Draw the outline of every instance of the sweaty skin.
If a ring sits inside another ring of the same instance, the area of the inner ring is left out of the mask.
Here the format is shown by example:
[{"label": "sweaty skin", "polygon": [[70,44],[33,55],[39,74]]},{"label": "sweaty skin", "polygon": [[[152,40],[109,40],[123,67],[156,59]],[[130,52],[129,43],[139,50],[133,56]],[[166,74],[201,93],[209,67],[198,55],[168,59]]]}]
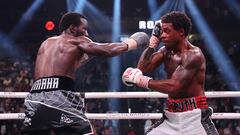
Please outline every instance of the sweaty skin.
[{"label": "sweaty skin", "polygon": [[[110,57],[118,55],[128,50],[127,44],[123,43],[100,43],[92,42],[92,40],[87,37],[88,35],[86,30],[87,28],[87,21],[81,17],[81,22],[84,22],[78,27],[74,27],[70,30],[65,31],[59,36],[49,38],[45,41],[44,41],[39,49],[35,65],[35,71],[34,76],[35,80],[42,77],[55,76],[66,76],[75,79],[75,73],[76,69],[83,65],[93,57],[91,56],[101,56]],[[75,32],[69,32],[73,30]]]},{"label": "sweaty skin", "polygon": [[[96,55],[109,57],[117,55],[127,50],[127,45],[124,43],[105,43],[101,44],[99,43],[91,42],[91,40],[86,37],[82,36],[83,37],[75,37],[70,35],[62,34],[62,35],[55,37],[49,38],[45,41],[42,44],[38,52],[35,67],[35,79],[38,79],[42,77],[52,76],[56,75],[61,76],[66,76],[75,79],[75,73],[76,69],[85,64],[92,57],[89,55]],[[73,40],[77,41],[81,44],[75,45],[68,41],[73,41]]]},{"label": "sweaty skin", "polygon": [[163,43],[165,45],[156,52],[151,48],[147,48],[143,53],[138,63],[138,67],[143,73],[152,71],[157,68],[160,64],[164,64],[165,70],[167,74],[167,80],[150,80],[148,86],[151,89],[164,93],[168,94],[169,98],[176,99],[180,98],[184,98],[198,96],[204,96],[204,87],[205,73],[206,67],[205,58],[202,52],[198,47],[194,46],[188,42],[184,34],[184,30],[182,29],[178,30],[178,31],[174,29],[171,23],[162,23],[162,33],[159,38]]}]

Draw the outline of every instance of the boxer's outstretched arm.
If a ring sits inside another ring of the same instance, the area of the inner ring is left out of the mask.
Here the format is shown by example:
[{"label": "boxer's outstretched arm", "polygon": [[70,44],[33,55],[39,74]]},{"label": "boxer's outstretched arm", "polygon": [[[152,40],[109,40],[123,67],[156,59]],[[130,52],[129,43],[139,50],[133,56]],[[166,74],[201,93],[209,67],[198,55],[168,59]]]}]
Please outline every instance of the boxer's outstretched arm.
[{"label": "boxer's outstretched arm", "polygon": [[110,57],[118,55],[128,50],[128,48],[127,44],[123,43],[124,42],[120,43],[101,43],[91,42],[89,43],[82,43],[78,45],[78,48],[85,52],[86,53],[93,55],[102,56]]},{"label": "boxer's outstretched arm", "polygon": [[136,32],[127,39],[124,41],[120,43],[99,43],[88,41],[90,42],[78,41],[73,41],[69,40],[70,43],[74,45],[76,45],[83,51],[92,55],[98,55],[110,57],[118,55],[126,51],[130,51],[138,48],[142,48],[149,45],[149,38],[147,34],[143,32]]},{"label": "boxer's outstretched arm", "polygon": [[137,68],[139,68],[143,73],[148,72],[150,72],[157,68],[162,62],[163,60],[163,55],[164,57],[163,52],[164,48],[159,49],[159,51],[155,52],[153,48],[148,47],[148,48],[145,49],[140,58],[138,63]]},{"label": "boxer's outstretched arm", "polygon": [[204,62],[205,61],[204,56],[200,55],[195,55],[190,57],[189,57],[187,62],[182,65],[179,65],[175,71],[170,79],[164,80],[150,80],[148,84],[148,88],[164,93],[169,94],[175,94],[182,90],[185,86],[189,85],[189,83],[196,74]]}]

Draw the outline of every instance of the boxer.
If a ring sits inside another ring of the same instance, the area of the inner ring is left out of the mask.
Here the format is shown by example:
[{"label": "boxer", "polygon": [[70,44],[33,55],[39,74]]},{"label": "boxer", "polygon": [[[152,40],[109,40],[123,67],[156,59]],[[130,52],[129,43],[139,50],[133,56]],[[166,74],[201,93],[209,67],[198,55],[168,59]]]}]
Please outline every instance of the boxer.
[{"label": "boxer", "polygon": [[[122,79],[125,84],[129,86],[136,85],[140,87],[157,91],[168,94],[168,108],[164,111],[163,116],[160,121],[153,125],[145,134],[152,135],[207,135],[219,135],[210,117],[213,111],[208,106],[204,92],[204,86],[206,66],[205,58],[200,48],[193,45],[186,39],[191,29],[192,25],[191,21],[187,15],[183,13],[174,11],[164,15],[158,23],[154,27],[150,41],[149,47],[145,49],[140,58],[137,68],[127,68],[123,74]],[[164,64],[165,70],[167,74],[167,80],[154,80],[153,78],[143,75],[143,73],[150,72],[157,68],[160,64]],[[163,46],[157,52],[156,50],[160,42],[163,42]]]},{"label": "boxer", "polygon": [[30,92],[25,99],[25,103],[24,104],[26,109],[24,123],[24,134],[29,135],[46,135],[50,134],[67,135],[89,135],[96,134],[90,122],[85,115],[84,103],[83,98],[76,94],[74,89],[75,81],[75,73],[77,69],[82,66],[92,58],[92,56],[103,56],[110,57],[118,55],[124,52],[129,51],[149,45],[149,38],[146,33],[140,32],[135,33],[126,40],[118,43],[97,43],[92,41],[88,36],[87,27],[88,29],[88,23],[86,17],[78,13],[71,12],[63,15],[60,21],[59,27],[61,35],[49,38],[44,41],[39,48],[35,64],[34,76],[35,80]]}]

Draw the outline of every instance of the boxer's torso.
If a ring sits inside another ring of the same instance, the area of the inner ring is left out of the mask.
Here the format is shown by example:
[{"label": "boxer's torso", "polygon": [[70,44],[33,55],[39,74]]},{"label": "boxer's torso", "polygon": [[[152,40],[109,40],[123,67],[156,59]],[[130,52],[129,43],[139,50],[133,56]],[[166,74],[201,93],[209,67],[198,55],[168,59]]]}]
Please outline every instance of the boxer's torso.
[{"label": "boxer's torso", "polygon": [[62,35],[54,37],[49,38],[43,42],[39,50],[38,51],[37,57],[35,65],[35,72],[34,76],[36,80],[42,77],[53,76],[57,76],[55,75],[62,76],[66,76],[75,79],[75,73],[76,69],[82,65],[87,61],[89,60],[89,56],[81,51],[78,47],[69,43],[68,40],[73,39],[82,40],[87,42],[89,41],[84,38],[78,37],[69,36],[71,35],[62,34]]},{"label": "boxer's torso", "polygon": [[[182,90],[173,95],[169,95],[170,98],[182,98],[198,96],[203,96],[204,94],[204,89],[205,69],[205,59],[200,49],[191,45],[190,45],[188,49],[182,52],[175,53],[172,51],[165,50],[163,51],[164,55],[163,63],[164,63],[166,73],[168,78],[172,78],[171,77],[177,68],[186,68],[186,64],[187,66],[190,61],[191,63],[191,57],[194,57],[194,55],[200,55],[204,60],[200,66],[201,67],[192,65],[194,70],[187,70],[187,72],[195,72],[193,77],[191,78],[193,79],[184,80],[187,81],[187,85],[183,86]],[[183,72],[185,71],[184,69]]]}]

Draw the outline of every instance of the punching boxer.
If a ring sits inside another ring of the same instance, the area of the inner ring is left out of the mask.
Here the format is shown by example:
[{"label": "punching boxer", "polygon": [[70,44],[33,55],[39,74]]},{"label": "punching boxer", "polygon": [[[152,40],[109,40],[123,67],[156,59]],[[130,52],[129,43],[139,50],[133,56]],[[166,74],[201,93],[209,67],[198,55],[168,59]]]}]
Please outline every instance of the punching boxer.
[{"label": "punching boxer", "polygon": [[[187,37],[192,26],[191,20],[183,13],[174,11],[166,14],[161,19],[161,24],[160,22],[156,24],[151,37],[149,47],[145,49],[140,58],[137,68],[127,68],[123,74],[122,78],[124,83],[129,86],[136,85],[140,87],[157,91],[168,94],[167,104],[168,108],[164,110],[163,117],[148,130],[145,134],[152,135],[194,135],[192,134],[201,135],[219,135],[210,117],[212,113],[212,109],[209,108],[204,93],[204,86],[206,65],[205,58],[201,50],[197,47],[191,44],[187,39]],[[150,72],[157,68],[160,64],[164,64],[165,70],[167,74],[167,80],[154,80],[153,78],[143,75],[143,73]],[[160,42],[163,42],[163,46],[157,51],[155,51]]]},{"label": "punching boxer", "polygon": [[96,134],[94,131],[92,126],[84,114],[84,109],[83,98],[82,98],[74,92],[74,82],[76,69],[85,64],[92,56],[97,55],[109,57],[115,56],[127,51],[133,50],[139,47],[143,47],[149,44],[149,39],[146,33],[140,32],[135,33],[125,41],[117,43],[97,43],[88,38],[88,33],[87,31],[88,23],[85,17],[78,13],[71,12],[63,15],[60,21],[59,27],[60,29],[61,35],[46,39],[41,45],[38,52],[36,60],[34,76],[35,80],[30,92],[27,96],[24,103],[26,109],[24,123],[24,134],[41,135],[55,134],[58,135],[89,135]]}]

